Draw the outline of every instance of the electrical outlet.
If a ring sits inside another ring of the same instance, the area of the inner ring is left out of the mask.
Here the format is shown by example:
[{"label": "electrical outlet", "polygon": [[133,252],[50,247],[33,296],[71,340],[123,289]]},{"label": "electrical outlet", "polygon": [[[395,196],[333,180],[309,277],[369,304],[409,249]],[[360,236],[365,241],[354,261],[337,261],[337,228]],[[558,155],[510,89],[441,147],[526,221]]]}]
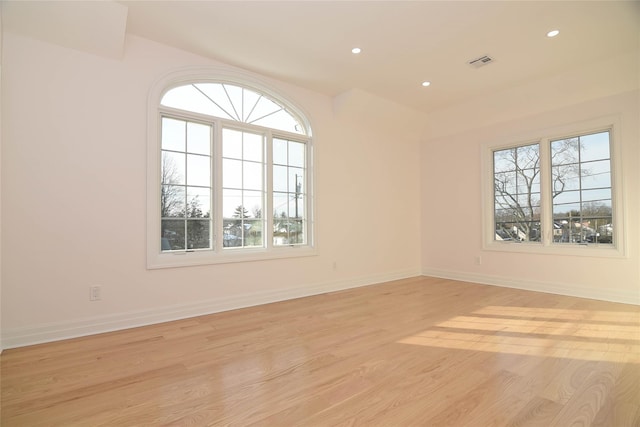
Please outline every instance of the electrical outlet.
[{"label": "electrical outlet", "polygon": [[90,291],[89,300],[92,301],[96,301],[101,300],[101,287],[96,285],[97,286],[92,286],[90,287]]},{"label": "electrical outlet", "polygon": [[476,265],[480,265],[482,264],[482,260],[481,256],[476,256],[475,259],[475,263]]}]

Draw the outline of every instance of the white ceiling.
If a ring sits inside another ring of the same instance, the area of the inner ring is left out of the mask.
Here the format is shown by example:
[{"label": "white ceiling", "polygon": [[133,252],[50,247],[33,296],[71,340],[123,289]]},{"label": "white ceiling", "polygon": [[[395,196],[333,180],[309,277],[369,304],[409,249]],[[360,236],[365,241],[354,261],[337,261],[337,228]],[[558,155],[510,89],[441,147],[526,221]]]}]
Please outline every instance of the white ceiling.
[{"label": "white ceiling", "polygon": [[[355,88],[421,111],[430,112],[494,92],[504,90],[629,52],[638,52],[640,48],[640,1],[280,1],[124,1],[115,2],[125,11],[127,32],[333,96]],[[3,1],[3,28],[44,38],[61,39],[76,48],[67,36],[61,38],[61,25],[33,23],[34,16],[45,15],[53,24],[83,3],[96,6],[96,11],[91,17],[86,13],[88,22],[95,22],[101,34],[104,30],[104,2],[27,2]],[[86,42],[90,25],[71,26],[66,22],[66,33]],[[496,61],[478,70],[469,66],[467,61],[486,54],[492,56]],[[560,35],[550,40],[545,34],[552,29],[560,29]],[[357,46],[363,50],[361,54],[353,55],[350,49]],[[425,79],[433,82],[427,89],[420,85]],[[93,39],[102,40],[105,35],[98,35]]]}]

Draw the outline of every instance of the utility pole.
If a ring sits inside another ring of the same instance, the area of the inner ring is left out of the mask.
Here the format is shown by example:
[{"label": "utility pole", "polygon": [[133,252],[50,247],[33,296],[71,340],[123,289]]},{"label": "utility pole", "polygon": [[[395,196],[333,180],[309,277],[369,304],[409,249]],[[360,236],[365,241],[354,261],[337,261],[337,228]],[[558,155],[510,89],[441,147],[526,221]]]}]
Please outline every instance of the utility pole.
[{"label": "utility pole", "polygon": [[298,218],[298,202],[300,191],[300,185],[298,182],[299,175],[297,173],[295,176],[295,188],[296,186],[295,195],[295,218]]}]

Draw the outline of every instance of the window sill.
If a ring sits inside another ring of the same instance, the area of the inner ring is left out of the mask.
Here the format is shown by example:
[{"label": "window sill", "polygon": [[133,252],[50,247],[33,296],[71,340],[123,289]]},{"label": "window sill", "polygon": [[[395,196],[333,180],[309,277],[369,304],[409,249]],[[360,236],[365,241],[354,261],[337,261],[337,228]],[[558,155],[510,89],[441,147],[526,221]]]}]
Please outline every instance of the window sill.
[{"label": "window sill", "polygon": [[589,244],[553,244],[545,245],[541,243],[509,242],[501,242],[493,241],[483,245],[483,250],[511,253],[524,253],[557,256],[579,256],[599,258],[626,258],[625,251],[614,245],[609,246]]},{"label": "window sill", "polygon": [[147,261],[147,269],[158,269],[208,265],[237,263],[278,259],[305,257],[313,256],[317,255],[317,251],[314,247],[306,246],[291,246],[270,249],[268,250],[263,248],[255,249],[230,249],[224,250],[220,253],[209,251],[176,252],[148,254]]}]

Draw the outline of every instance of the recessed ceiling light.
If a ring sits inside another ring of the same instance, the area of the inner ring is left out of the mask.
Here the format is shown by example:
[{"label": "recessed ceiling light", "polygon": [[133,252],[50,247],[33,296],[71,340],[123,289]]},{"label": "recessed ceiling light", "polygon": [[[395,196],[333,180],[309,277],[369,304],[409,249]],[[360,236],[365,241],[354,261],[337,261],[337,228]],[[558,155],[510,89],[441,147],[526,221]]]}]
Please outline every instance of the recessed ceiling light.
[{"label": "recessed ceiling light", "polygon": [[551,37],[550,38],[557,36],[559,34],[559,30],[552,30],[547,33],[547,37]]},{"label": "recessed ceiling light", "polygon": [[427,87],[431,85],[431,82],[427,81],[423,81],[425,82],[422,82],[422,86],[425,87]]},{"label": "recessed ceiling light", "polygon": [[361,49],[357,47],[356,47],[351,50],[353,54],[357,54],[361,53]]}]

